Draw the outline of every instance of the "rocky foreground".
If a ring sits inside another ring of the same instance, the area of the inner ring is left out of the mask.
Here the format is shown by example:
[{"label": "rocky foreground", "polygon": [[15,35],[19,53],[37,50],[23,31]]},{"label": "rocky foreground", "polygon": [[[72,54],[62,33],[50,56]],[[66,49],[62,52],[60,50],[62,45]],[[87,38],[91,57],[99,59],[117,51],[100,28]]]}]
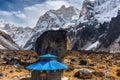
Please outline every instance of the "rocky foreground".
[{"label": "rocky foreground", "polygon": [[[67,77],[72,80],[106,80],[120,80],[120,55],[119,53],[113,54],[108,53],[104,52],[100,52],[86,51],[67,51],[60,55],[60,56],[61,59],[65,59],[62,61],[70,67],[68,69],[64,71],[64,76]],[[31,50],[27,51],[27,50],[18,51],[0,50],[0,80],[24,80],[26,78],[30,79],[30,73],[32,72],[26,69],[25,70],[25,65],[26,66],[31,63],[36,61],[37,59],[38,61],[38,56],[35,52]]]},{"label": "rocky foreground", "polygon": [[69,67],[69,69],[65,71],[65,76],[72,78],[72,80],[84,80],[82,79],[87,80],[120,80],[120,54],[116,53],[117,54],[112,54],[104,52],[100,52],[86,51],[68,51],[63,55],[64,59],[64,63],[66,63]]}]

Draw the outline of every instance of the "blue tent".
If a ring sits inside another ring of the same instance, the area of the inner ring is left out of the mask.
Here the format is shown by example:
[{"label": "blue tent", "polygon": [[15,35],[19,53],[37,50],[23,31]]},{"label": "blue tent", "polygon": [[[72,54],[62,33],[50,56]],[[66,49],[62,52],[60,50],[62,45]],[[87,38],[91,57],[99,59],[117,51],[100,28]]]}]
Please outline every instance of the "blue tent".
[{"label": "blue tent", "polygon": [[49,53],[47,54],[42,55],[39,57],[48,58],[55,58],[58,57]]},{"label": "blue tent", "polygon": [[65,69],[69,67],[67,66],[66,65],[59,62],[55,60],[42,60],[37,62],[36,62],[26,67],[26,68],[34,70],[52,70]]}]

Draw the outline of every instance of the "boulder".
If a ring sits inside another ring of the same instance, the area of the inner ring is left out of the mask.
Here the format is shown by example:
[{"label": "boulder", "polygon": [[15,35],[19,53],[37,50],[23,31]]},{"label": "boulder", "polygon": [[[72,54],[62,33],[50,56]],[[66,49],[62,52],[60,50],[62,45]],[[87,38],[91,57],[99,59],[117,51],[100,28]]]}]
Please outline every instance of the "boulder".
[{"label": "boulder", "polygon": [[103,72],[95,71],[91,73],[93,73],[96,77],[103,77],[105,74]]},{"label": "boulder", "polygon": [[117,75],[119,78],[120,76],[120,70],[117,70],[116,76]]},{"label": "boulder", "polygon": [[53,31],[55,30],[49,30],[51,31],[47,31],[42,34],[36,41],[35,46],[35,50],[38,54],[39,55],[47,53],[51,53],[58,56],[62,53],[66,51],[68,47],[67,46],[67,42],[68,44],[67,40],[68,42],[67,31],[63,30],[59,30]]},{"label": "boulder", "polygon": [[81,70],[77,72],[73,75],[76,77],[80,79],[92,79],[93,76],[92,73],[86,70]]},{"label": "boulder", "polygon": [[87,65],[88,63],[88,61],[86,60],[82,60],[84,59],[80,60],[79,64],[80,62],[80,65]]},{"label": "boulder", "polygon": [[79,59],[75,58],[73,59],[71,59],[70,64],[74,64],[73,65],[77,63],[75,62]]}]

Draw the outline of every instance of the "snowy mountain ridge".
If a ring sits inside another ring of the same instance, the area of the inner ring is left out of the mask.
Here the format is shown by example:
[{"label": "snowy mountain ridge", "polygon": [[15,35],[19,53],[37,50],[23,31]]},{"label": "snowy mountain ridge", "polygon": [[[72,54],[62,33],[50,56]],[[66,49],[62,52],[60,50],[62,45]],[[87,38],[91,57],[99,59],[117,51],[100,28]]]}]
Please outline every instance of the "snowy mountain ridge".
[{"label": "snowy mountain ridge", "polygon": [[4,22],[3,21],[0,25],[1,26],[3,27],[0,27],[0,30],[6,33],[7,34],[9,34],[16,43],[17,44],[18,44],[22,49],[24,45],[29,38],[32,31],[32,28],[26,27],[27,28],[18,27],[14,25],[9,24]]},{"label": "snowy mountain ridge", "polygon": [[0,49],[14,50],[19,50],[20,48],[12,39],[7,33],[2,30],[0,30]]},{"label": "snowy mountain ridge", "polygon": [[[78,22],[78,23],[76,30],[75,28],[76,32],[71,31],[70,35],[71,34],[77,34],[73,36],[71,36],[71,41],[72,39],[71,43],[73,43],[72,45],[72,49],[79,50],[77,49],[88,50],[101,51],[114,52],[119,51],[119,47],[118,46],[120,45],[119,42],[115,43],[115,41],[118,37],[119,35],[119,31],[118,24],[120,23],[116,21],[119,20],[119,15],[118,17],[119,9],[119,5],[113,4],[114,3],[118,3],[120,0],[115,1],[111,0],[112,1],[108,0],[96,0],[95,3],[92,3],[86,0],[86,1],[83,2],[83,6],[81,12],[85,14],[81,14],[81,16]],[[108,5],[111,6],[109,10],[109,11],[106,9],[104,10],[103,8],[109,8]],[[116,32],[112,31],[115,30],[116,30]],[[104,7],[100,7],[102,6],[104,5]],[[111,37],[113,38],[111,41]],[[114,44],[118,44],[117,46]],[[98,3],[98,5],[95,4]],[[117,5],[116,6],[116,7],[113,6]],[[113,36],[114,34],[115,36],[115,37]],[[108,2],[110,1],[111,3]],[[110,14],[113,13],[112,15]],[[120,41],[119,39],[118,41]],[[117,24],[114,24],[115,23]]]},{"label": "snowy mountain ridge", "polygon": [[[112,24],[118,28],[117,25],[116,25],[113,23],[115,19],[119,20],[118,14],[119,9],[120,11],[120,0],[97,0],[93,1],[87,0],[80,0],[79,1],[83,5],[80,5],[81,9],[80,10],[74,7],[70,6],[71,7],[66,7],[63,5],[60,9],[47,11],[44,15],[40,16],[40,17],[36,25],[33,29],[29,28],[21,28],[13,27],[9,25],[2,25],[1,23],[1,26],[4,26],[2,29],[8,32],[17,44],[23,48],[23,47],[27,49],[32,49],[34,48],[36,39],[43,33],[46,31],[51,30],[55,30],[64,29],[68,31],[68,34],[70,38],[71,44],[71,49],[77,49],[92,50],[90,49],[97,51],[104,50],[110,52],[111,52],[117,49],[120,50],[118,49],[119,45],[119,42],[118,33],[113,33],[118,35],[111,41],[109,38],[109,37],[113,37],[110,33],[114,28],[114,27],[110,25]],[[113,19],[113,17],[118,17],[118,18]],[[104,41],[108,41],[108,44],[106,43]],[[114,50],[113,48],[115,45],[116,47]],[[77,2],[78,0],[74,0]],[[104,37],[108,37],[108,39],[106,38]],[[117,43],[116,41],[117,39]]]},{"label": "snowy mountain ridge", "polygon": [[[44,32],[48,30],[58,30],[62,28],[67,28],[71,26],[71,24],[73,25],[76,23],[74,22],[76,18],[74,17],[77,16],[78,16],[80,11],[79,10],[75,8],[70,6],[71,7],[66,7],[63,5],[60,9],[56,10],[51,10],[47,12],[42,16],[40,17],[32,34],[33,34],[32,36],[28,41],[24,47],[28,49],[32,47],[33,47],[34,43],[35,44],[34,40],[35,42],[37,38]],[[28,46],[30,45],[31,47]]]},{"label": "snowy mountain ridge", "polygon": [[119,3],[120,5],[120,0],[96,0],[95,3],[95,8],[97,15],[95,17],[101,22],[110,22],[110,21],[112,17],[116,17],[117,15],[118,10],[120,10],[120,6]]}]

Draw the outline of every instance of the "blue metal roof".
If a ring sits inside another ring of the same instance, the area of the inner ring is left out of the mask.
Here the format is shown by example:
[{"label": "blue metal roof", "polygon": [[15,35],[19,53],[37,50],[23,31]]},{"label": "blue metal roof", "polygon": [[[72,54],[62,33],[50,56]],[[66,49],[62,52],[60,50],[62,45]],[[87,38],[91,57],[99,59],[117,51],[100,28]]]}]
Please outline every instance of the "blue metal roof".
[{"label": "blue metal roof", "polygon": [[69,67],[67,66],[66,65],[59,62],[55,60],[42,60],[37,62],[36,62],[26,67],[26,68],[34,70],[52,70],[65,69]]},{"label": "blue metal roof", "polygon": [[48,53],[48,54],[41,55],[40,57],[47,58],[54,58],[58,57],[52,54]]}]

